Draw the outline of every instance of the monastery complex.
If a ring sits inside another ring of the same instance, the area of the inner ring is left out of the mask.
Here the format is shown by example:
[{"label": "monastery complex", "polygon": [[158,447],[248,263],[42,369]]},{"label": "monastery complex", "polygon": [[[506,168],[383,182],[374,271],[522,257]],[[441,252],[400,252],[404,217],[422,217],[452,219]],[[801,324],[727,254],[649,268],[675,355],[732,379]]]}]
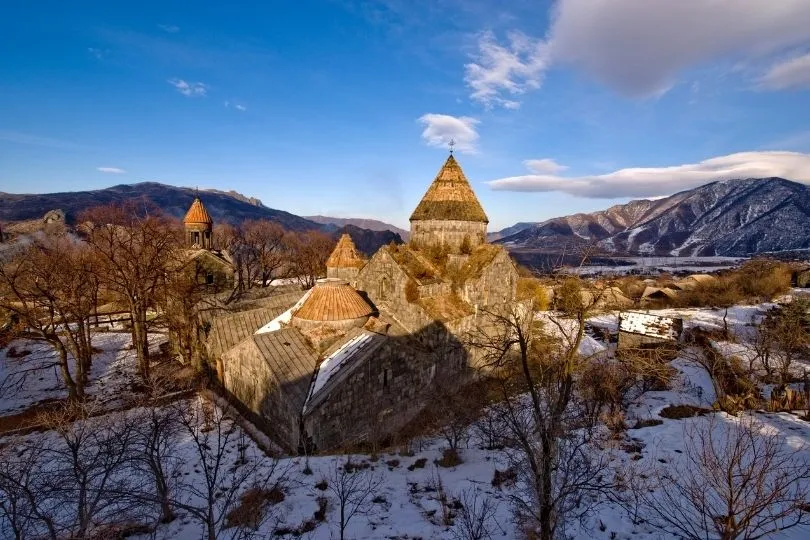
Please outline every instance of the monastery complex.
[{"label": "monastery complex", "polygon": [[[324,450],[393,436],[422,410],[437,385],[458,384],[476,362],[471,350],[464,346],[464,336],[486,312],[515,300],[518,272],[504,247],[487,243],[487,217],[455,157],[451,153],[410,217],[411,235],[409,244],[384,246],[367,260],[344,233],[327,262],[327,276],[305,293],[289,293],[270,297],[258,307],[213,318],[207,331],[207,357],[223,388],[244,413],[289,452],[303,449]],[[200,253],[211,251],[211,220],[198,198],[185,217],[188,240]],[[208,262],[214,268],[221,255],[214,253]]]}]

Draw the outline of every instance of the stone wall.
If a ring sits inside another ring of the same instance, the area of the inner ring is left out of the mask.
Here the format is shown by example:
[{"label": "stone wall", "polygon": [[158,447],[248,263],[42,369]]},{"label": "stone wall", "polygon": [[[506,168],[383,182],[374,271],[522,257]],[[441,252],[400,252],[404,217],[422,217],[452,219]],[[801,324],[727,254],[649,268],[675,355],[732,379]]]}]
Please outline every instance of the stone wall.
[{"label": "stone wall", "polygon": [[344,280],[354,287],[355,287],[360,268],[354,267],[327,267],[327,278],[331,279],[334,278]]},{"label": "stone wall", "polygon": [[[466,367],[466,354],[455,339],[438,325],[423,330],[420,336],[387,338],[386,342],[367,357],[358,359],[359,364],[327,396],[304,414],[305,435],[310,438],[317,451],[325,451],[363,442],[378,442],[394,435],[425,406],[433,390],[431,384],[437,377],[456,373],[454,380],[459,380]],[[435,343],[431,350],[423,346],[425,341]]]},{"label": "stone wall", "polygon": [[290,403],[265,359],[249,338],[222,355],[223,377],[222,383],[229,395],[237,400],[254,423],[289,451],[296,452],[299,442],[299,427],[300,411]]},{"label": "stone wall", "polygon": [[426,249],[431,246],[436,245],[444,246],[452,252],[459,253],[466,239],[471,249],[486,242],[487,223],[482,222],[439,220],[417,220],[411,222],[411,229],[410,242],[420,249]]},{"label": "stone wall", "polygon": [[504,248],[492,261],[488,266],[483,269],[479,276],[468,279],[464,284],[461,296],[472,305],[481,308],[509,303],[515,301],[518,277],[517,269]]}]

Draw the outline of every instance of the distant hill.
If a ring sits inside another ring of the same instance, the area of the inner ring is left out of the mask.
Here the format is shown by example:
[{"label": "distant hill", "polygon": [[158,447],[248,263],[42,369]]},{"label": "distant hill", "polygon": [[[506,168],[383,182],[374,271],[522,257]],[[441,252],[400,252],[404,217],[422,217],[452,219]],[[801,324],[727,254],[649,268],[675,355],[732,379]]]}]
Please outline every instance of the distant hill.
[{"label": "distant hill", "polygon": [[378,220],[359,218],[336,218],[319,215],[313,216],[305,216],[305,218],[320,224],[341,228],[347,225],[351,225],[357,227],[373,231],[389,231],[398,235],[404,240],[407,240],[410,232],[393,225]]},{"label": "distant hill", "polygon": [[[98,190],[39,194],[13,194],[0,192],[0,223],[41,222],[46,214],[55,210],[63,211],[66,224],[73,224],[82,211],[95,206],[144,199],[151,202],[167,214],[179,218],[183,217],[198,193],[212,218],[218,223],[238,224],[247,219],[266,219],[277,222],[288,229],[297,231],[320,230],[338,237],[342,228],[322,224],[284,211],[266,207],[259,200],[232,191],[202,190],[172,186],[153,182],[144,182],[130,185],[126,184]],[[372,253],[381,246],[401,238],[395,233],[353,226],[349,231],[358,248],[365,253]]]},{"label": "distant hill", "polygon": [[[133,200],[146,199],[171,216],[182,218],[191,204],[197,191],[193,189],[173,186],[152,182],[145,182],[134,184],[126,184],[98,190],[41,194],[18,194],[0,193],[0,221],[9,222],[21,221],[41,218],[46,212],[59,208],[65,213],[66,221],[71,224],[83,210],[96,206]],[[292,230],[317,230],[322,228],[319,224],[290,213],[251,203],[248,198],[240,195],[237,197],[230,193],[210,190],[198,192],[210,215],[216,222],[237,224],[247,219],[267,219],[275,221]]]},{"label": "distant hill", "polygon": [[554,252],[580,245],[592,244],[606,254],[645,254],[691,256],[742,256],[760,253],[810,248],[810,186],[779,178],[761,179],[727,180],[711,183],[658,200],[637,200],[602,211],[556,218],[521,228],[514,234],[503,237],[498,241],[511,249],[527,249]]}]

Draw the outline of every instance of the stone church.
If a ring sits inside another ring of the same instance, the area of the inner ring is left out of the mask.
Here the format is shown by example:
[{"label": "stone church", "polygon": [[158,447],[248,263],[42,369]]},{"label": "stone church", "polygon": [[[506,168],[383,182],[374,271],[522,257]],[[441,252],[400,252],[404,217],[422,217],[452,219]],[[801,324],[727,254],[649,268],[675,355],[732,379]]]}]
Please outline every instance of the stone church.
[{"label": "stone church", "polygon": [[392,437],[427,404],[435,386],[461,380],[475,361],[463,344],[465,332],[478,322],[484,311],[515,301],[518,273],[505,248],[487,243],[487,217],[455,157],[451,153],[411,216],[411,235],[409,244],[384,246],[366,261],[347,234],[341,237],[327,263],[327,276],[307,292],[270,297],[261,307],[213,319],[207,345],[209,359],[227,393],[244,413],[286,450],[293,452],[305,446],[320,451]]}]

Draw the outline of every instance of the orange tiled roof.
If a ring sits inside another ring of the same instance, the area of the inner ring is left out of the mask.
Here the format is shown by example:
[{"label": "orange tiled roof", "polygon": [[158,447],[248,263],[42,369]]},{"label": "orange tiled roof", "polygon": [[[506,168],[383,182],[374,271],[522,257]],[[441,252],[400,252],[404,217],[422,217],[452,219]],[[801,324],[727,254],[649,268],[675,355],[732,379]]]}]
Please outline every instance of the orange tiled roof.
[{"label": "orange tiled roof", "polygon": [[368,316],[373,313],[373,309],[346,281],[337,279],[319,280],[302,306],[292,315],[297,318],[312,321],[333,321],[348,320]]},{"label": "orange tiled roof", "polygon": [[184,224],[212,224],[213,221],[198,196],[194,200],[183,220]]}]

